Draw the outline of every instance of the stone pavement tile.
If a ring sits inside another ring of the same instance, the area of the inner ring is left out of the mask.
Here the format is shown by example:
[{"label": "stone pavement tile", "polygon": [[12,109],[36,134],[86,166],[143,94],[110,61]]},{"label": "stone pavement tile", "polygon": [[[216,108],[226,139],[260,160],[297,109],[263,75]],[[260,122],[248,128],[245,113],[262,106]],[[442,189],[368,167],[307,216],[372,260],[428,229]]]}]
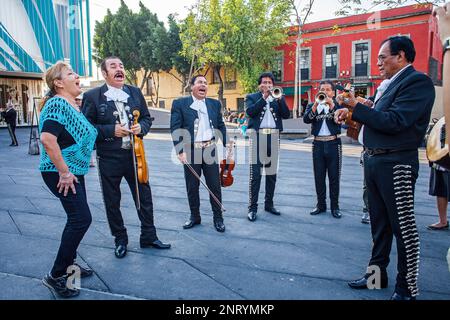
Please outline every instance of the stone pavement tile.
[{"label": "stone pavement tile", "polygon": [[[226,266],[213,263],[198,263],[193,260],[192,264],[203,272],[209,275],[211,278],[216,279],[245,298],[251,300],[344,300],[369,299],[367,292],[352,290],[348,286],[344,281],[340,281],[287,274],[283,273],[262,271],[252,268],[243,268],[231,266]],[[390,293],[385,291],[380,297],[372,297],[371,299],[381,298],[382,299],[388,299]]]},{"label": "stone pavement tile", "polygon": [[129,252],[124,259],[118,259],[108,250],[101,248],[90,248],[82,253],[87,262],[94,268],[113,293],[119,293],[141,298],[150,299],[168,299],[172,300],[187,299],[191,300],[220,299],[238,299],[241,297],[221,284],[194,268],[184,261],[180,259],[173,259]]},{"label": "stone pavement tile", "polygon": [[[2,289],[0,292],[0,300],[66,300],[56,296],[46,287],[42,283],[41,279],[30,278],[7,274],[0,273],[0,286]],[[72,300],[125,300],[134,299],[132,297],[93,290],[92,289],[82,288],[79,296],[69,299]]]},{"label": "stone pavement tile", "polygon": [[45,287],[40,280],[31,278],[2,273],[0,273],[0,300],[53,300],[54,297],[47,287]]},{"label": "stone pavement tile", "polygon": [[[200,225],[193,229],[189,230],[177,231],[157,229],[158,238],[162,241],[172,245],[171,250],[160,250],[152,248],[147,248],[141,249],[139,243],[139,228],[134,226],[127,226],[129,241],[128,249],[133,252],[143,254],[178,259],[182,259],[187,261],[193,259],[200,261],[214,261],[221,264],[244,265],[238,260],[230,256],[226,251],[220,250],[209,243],[203,240],[203,234],[215,235],[219,233],[211,226]],[[113,251],[111,250],[111,254],[113,257]],[[113,243],[112,236],[110,241]]]},{"label": "stone pavement tile", "polygon": [[20,184],[10,184],[6,185],[1,185],[0,190],[2,193],[2,197],[9,198],[16,197],[19,195],[25,197],[30,196],[48,198],[49,192],[40,185]]},{"label": "stone pavement tile", "polygon": [[[42,238],[51,239],[59,241],[61,237],[67,219],[63,217],[48,216],[14,212],[14,210],[11,214],[23,235]],[[90,226],[81,243],[85,243],[102,246],[106,246],[111,243],[108,241],[107,234],[98,231],[96,224]]]},{"label": "stone pavement tile", "polygon": [[350,262],[343,257],[339,256],[325,256],[317,249],[313,251],[309,248],[288,243],[268,241],[266,240],[243,239],[227,236],[217,237],[216,235],[204,234],[200,234],[192,235],[199,240],[207,243],[218,252],[228,256],[239,262],[252,268],[262,269],[268,271],[306,275],[324,278],[341,279],[347,279],[349,274],[357,274],[361,270],[360,266]]},{"label": "stone pavement tile", "polygon": [[[21,193],[17,193],[16,195],[12,196],[2,196],[2,200],[0,202],[0,210],[4,210],[17,211],[34,213],[39,214],[39,210],[33,206],[33,205],[27,198],[19,196],[16,196]],[[1,194],[3,188],[0,187],[0,192]]]},{"label": "stone pavement tile", "polygon": [[[55,240],[43,239],[35,237],[22,236],[0,233],[0,243],[11,243],[14,245],[8,246],[1,246],[0,249],[0,272],[25,277],[40,279],[52,268],[60,242]],[[96,290],[107,291],[107,288],[101,280],[95,275],[87,279],[82,279],[82,286]],[[76,260],[83,265],[86,263],[83,256],[79,255]]]},{"label": "stone pavement tile", "polygon": [[423,296],[426,296],[426,291],[428,291],[439,294],[445,294],[450,296],[450,272],[449,267],[446,262],[446,255],[439,259],[431,258],[426,258],[426,259],[421,256],[419,271],[419,282],[418,280],[419,291],[423,290]]},{"label": "stone pavement tile", "polygon": [[19,231],[15,225],[8,212],[6,211],[0,210],[0,232],[5,233],[15,234],[19,234]]}]

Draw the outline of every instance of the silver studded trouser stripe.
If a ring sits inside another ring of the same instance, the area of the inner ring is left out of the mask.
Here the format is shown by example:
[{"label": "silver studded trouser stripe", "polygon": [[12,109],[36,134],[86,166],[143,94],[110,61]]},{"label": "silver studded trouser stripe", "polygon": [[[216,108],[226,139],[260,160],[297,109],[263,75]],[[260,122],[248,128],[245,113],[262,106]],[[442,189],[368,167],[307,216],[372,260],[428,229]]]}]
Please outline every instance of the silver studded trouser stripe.
[{"label": "silver studded trouser stripe", "polygon": [[419,238],[414,213],[414,192],[412,174],[410,165],[396,165],[393,170],[394,189],[395,203],[397,211],[397,217],[400,228],[400,235],[406,250],[406,265],[407,271],[406,280],[409,291],[413,297],[418,294],[417,282],[419,267],[420,256]]},{"label": "silver studded trouser stripe", "polygon": [[365,155],[364,166],[366,181],[368,190],[371,221],[371,227],[373,242],[372,255],[369,265],[379,266],[384,275],[390,260],[390,253],[393,239],[395,235],[397,247],[397,266],[396,293],[414,296],[418,295],[417,283],[419,270],[419,260],[420,250],[419,239],[414,212],[414,194],[415,184],[418,174],[418,158],[416,150],[382,155],[373,156]]}]

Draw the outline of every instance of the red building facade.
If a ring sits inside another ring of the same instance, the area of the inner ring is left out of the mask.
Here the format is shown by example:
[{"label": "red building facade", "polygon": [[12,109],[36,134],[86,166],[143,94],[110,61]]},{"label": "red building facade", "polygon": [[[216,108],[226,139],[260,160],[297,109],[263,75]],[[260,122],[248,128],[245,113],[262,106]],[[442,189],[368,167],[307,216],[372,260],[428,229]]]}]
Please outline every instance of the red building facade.
[{"label": "red building facade", "polygon": [[[351,82],[359,95],[368,96],[373,95],[376,89],[382,80],[379,74],[377,63],[378,51],[383,40],[394,35],[407,35],[413,40],[417,53],[414,65],[416,69],[429,75],[438,86],[441,82],[442,76],[442,48],[437,31],[437,21],[432,15],[432,5],[413,5],[395,9],[385,10],[370,14],[357,15],[304,25],[302,31],[303,42],[299,59],[301,80],[302,99],[312,101],[317,93],[320,81],[324,79],[329,79],[336,83],[344,84]],[[278,48],[280,52],[279,58],[275,65],[274,71],[277,84],[283,87],[289,107],[293,108],[294,99],[295,71],[295,58],[296,38],[293,31],[288,43]]]}]

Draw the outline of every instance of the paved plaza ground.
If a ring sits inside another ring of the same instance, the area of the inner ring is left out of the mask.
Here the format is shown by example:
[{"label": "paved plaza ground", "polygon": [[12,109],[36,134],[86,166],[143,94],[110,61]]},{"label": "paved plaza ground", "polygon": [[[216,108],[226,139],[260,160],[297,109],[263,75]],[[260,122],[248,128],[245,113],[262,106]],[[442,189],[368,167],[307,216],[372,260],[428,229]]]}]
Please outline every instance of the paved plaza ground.
[{"label": "paved plaza ground", "polygon": [[[76,299],[168,299],[219,300],[261,299],[300,300],[307,299],[334,300],[389,299],[395,285],[396,265],[395,243],[389,268],[389,289],[374,291],[354,291],[347,286],[347,281],[357,278],[364,273],[371,249],[370,226],[361,224],[362,204],[362,172],[359,162],[360,146],[345,144],[342,173],[340,205],[344,217],[338,221],[328,213],[310,217],[309,212],[315,205],[315,194],[312,167],[311,145],[299,140],[283,139],[275,202],[282,215],[275,216],[263,211],[263,192],[260,196],[260,208],[257,222],[251,223],[247,219],[249,164],[239,164],[234,172],[235,185],[223,190],[226,232],[222,235],[214,229],[209,201],[206,191],[201,187],[202,226],[183,231],[182,226],[189,214],[182,167],[172,160],[172,144],[167,133],[151,133],[145,140],[155,212],[155,221],[160,239],[173,245],[172,250],[139,249],[139,222],[127,185],[123,183],[122,210],[129,235],[129,254],[121,261],[113,255],[114,242],[107,224],[96,168],[92,168],[87,176],[88,198],[93,217],[93,222],[79,249],[79,259],[96,271],[94,277],[82,281],[82,294]],[[66,218],[60,202],[47,190],[37,169],[40,157],[27,155],[29,129],[18,129],[19,147],[11,149],[7,130],[0,130],[0,294],[0,299],[56,299],[42,284],[41,279],[52,266]],[[446,258],[450,245],[450,232],[427,231],[426,226],[437,221],[436,200],[428,195],[429,168],[422,151],[422,161],[416,191],[416,216],[421,242],[421,256],[419,281],[420,299],[450,300],[450,273]],[[245,141],[241,139],[238,143],[239,159],[246,152]]]}]

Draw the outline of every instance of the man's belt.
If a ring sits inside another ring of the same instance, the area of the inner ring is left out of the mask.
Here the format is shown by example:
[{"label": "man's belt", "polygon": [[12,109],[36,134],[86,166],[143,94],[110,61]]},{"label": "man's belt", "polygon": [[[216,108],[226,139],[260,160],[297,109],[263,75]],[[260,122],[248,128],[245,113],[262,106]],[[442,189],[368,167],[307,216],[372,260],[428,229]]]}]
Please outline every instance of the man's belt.
[{"label": "man's belt", "polygon": [[267,135],[274,134],[278,133],[279,130],[278,129],[266,128],[260,128],[259,131],[259,133]]},{"label": "man's belt", "polygon": [[370,156],[380,155],[385,154],[389,154],[393,153],[409,151],[413,151],[415,149],[390,149],[372,148],[366,148],[365,152]]},{"label": "man's belt", "polygon": [[199,148],[197,149],[203,148],[203,149],[213,145],[215,144],[215,140],[208,140],[210,141],[195,142],[194,144],[194,148]]},{"label": "man's belt", "polygon": [[328,136],[315,136],[314,139],[316,141],[326,142],[335,140],[337,139],[337,135],[332,135]]}]

